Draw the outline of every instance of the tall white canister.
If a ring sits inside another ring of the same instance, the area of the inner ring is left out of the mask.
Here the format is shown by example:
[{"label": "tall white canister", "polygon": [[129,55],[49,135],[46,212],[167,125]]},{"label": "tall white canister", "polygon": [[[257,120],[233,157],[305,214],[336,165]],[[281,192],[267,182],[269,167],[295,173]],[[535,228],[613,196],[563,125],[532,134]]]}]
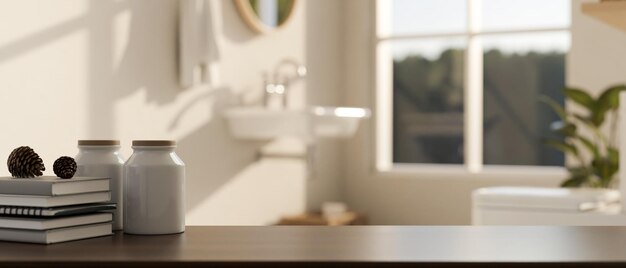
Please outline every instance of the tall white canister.
[{"label": "tall white canister", "polygon": [[125,182],[124,189],[124,233],[151,235],[180,233],[185,231],[185,165],[175,152],[176,142],[165,140],[134,140],[132,147],[134,152],[125,164],[124,169]]},{"label": "tall white canister", "polygon": [[117,208],[113,216],[113,230],[123,230],[123,211],[123,166],[125,161],[119,152],[120,148],[120,140],[78,140],[78,146],[79,151],[75,159],[77,166],[76,176],[101,177],[106,177],[110,178],[111,201],[117,203]]}]

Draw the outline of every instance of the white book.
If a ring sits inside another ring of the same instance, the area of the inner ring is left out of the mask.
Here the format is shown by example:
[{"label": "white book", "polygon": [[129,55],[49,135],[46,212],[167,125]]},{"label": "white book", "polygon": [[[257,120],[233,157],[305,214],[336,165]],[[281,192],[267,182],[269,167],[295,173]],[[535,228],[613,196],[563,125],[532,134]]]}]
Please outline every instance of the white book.
[{"label": "white book", "polygon": [[110,201],[111,197],[110,192],[97,192],[93,193],[77,194],[72,195],[50,196],[22,195],[14,195],[0,194],[0,205],[9,206],[36,207],[53,207],[83,204],[105,202]]},{"label": "white book", "polygon": [[75,194],[93,192],[101,192],[110,190],[110,179],[101,177],[76,177],[69,179],[63,179],[53,176],[40,176],[42,177],[29,178],[0,177],[0,194],[33,195],[46,195],[50,196],[61,195]]},{"label": "white book", "polygon": [[26,229],[31,230],[45,230],[90,224],[112,222],[112,213],[93,213],[95,214],[90,214],[74,216],[40,218],[14,217],[0,217],[0,228]]},{"label": "white book", "polygon": [[76,240],[96,237],[112,235],[112,223],[101,223],[99,224],[85,225],[47,230],[35,230],[13,229],[0,229],[0,240],[4,241],[21,242],[31,243],[48,244],[57,243]]}]

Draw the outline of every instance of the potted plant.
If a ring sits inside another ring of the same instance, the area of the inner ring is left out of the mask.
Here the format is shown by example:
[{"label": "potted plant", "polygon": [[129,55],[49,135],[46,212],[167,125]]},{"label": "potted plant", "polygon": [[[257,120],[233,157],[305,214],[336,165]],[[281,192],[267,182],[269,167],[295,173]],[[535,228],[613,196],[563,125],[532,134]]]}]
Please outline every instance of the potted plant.
[{"label": "potted plant", "polygon": [[[616,85],[606,89],[595,99],[584,90],[576,88],[564,88],[565,99],[583,108],[580,112],[575,109],[566,109],[556,101],[547,97],[542,97],[542,101],[549,105],[554,112],[560,117],[560,121],[554,122],[551,126],[552,130],[561,136],[562,140],[545,140],[546,144],[569,155],[573,160],[571,164],[567,166],[569,177],[561,183],[561,187],[576,187],[609,188],[614,186],[619,164],[619,152],[616,147],[619,96],[620,92],[626,90],[626,85]],[[603,132],[603,126],[608,123],[608,129]],[[610,120],[606,120],[610,113]]]}]

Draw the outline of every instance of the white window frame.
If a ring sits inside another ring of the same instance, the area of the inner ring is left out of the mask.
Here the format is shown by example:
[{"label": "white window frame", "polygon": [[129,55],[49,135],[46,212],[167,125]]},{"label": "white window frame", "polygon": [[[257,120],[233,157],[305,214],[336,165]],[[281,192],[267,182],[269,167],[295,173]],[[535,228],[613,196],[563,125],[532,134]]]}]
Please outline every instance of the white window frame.
[{"label": "white window frame", "polygon": [[[392,1],[386,0],[375,0],[375,31],[373,35],[375,62],[375,73],[374,100],[375,112],[373,132],[375,139],[373,164],[377,173],[402,173],[452,176],[467,175],[473,177],[477,176],[496,177],[508,174],[527,175],[538,177],[562,178],[566,174],[565,167],[550,166],[490,165],[483,165],[483,134],[482,130],[483,118],[483,50],[481,37],[492,35],[526,33],[557,32],[571,32],[571,27],[513,29],[509,30],[488,31],[480,30],[481,4],[482,0],[467,0],[467,20],[468,26],[466,31],[437,34],[417,34],[391,35],[391,27]],[[464,82],[464,164],[449,164],[393,163],[393,145],[392,141],[393,123],[393,70],[390,43],[399,40],[411,40],[433,38],[439,37],[461,37],[467,40],[465,55]]]}]

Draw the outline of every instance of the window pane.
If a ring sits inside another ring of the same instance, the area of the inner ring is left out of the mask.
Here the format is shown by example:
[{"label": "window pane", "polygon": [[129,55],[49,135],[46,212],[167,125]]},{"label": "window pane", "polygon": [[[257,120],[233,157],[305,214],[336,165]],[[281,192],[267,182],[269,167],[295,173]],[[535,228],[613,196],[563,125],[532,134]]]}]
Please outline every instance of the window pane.
[{"label": "window pane", "polygon": [[489,30],[531,29],[541,28],[569,27],[571,19],[570,10],[571,0],[482,0],[482,30]]},{"label": "window pane", "polygon": [[414,34],[460,32],[465,32],[467,23],[467,9],[466,4],[467,0],[393,0],[392,29],[392,34]]},{"label": "window pane", "polygon": [[564,100],[562,93],[565,81],[565,55],[569,45],[569,34],[565,32],[550,33],[516,34],[483,37],[484,51],[484,164],[523,165],[543,165],[562,166],[564,162],[563,154],[542,144],[542,139],[554,137],[549,129],[550,124],[559,119],[546,104],[539,101],[539,97],[543,95],[551,97],[562,104]]},{"label": "window pane", "polygon": [[463,97],[464,39],[427,39],[425,40],[397,41],[392,44],[394,60],[393,67],[393,160],[397,163],[445,163],[463,164]]}]

